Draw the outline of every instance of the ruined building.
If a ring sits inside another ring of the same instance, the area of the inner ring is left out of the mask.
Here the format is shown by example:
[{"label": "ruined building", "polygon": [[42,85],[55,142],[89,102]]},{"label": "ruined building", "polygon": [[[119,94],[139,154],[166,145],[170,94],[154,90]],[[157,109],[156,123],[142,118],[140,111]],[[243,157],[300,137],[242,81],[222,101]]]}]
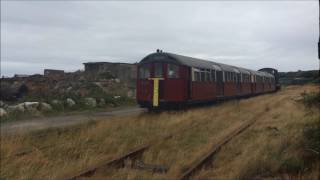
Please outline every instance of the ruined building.
[{"label": "ruined building", "polygon": [[117,79],[121,82],[127,83],[130,87],[131,86],[135,87],[136,77],[136,72],[137,74],[136,68],[136,64],[124,63],[103,62],[87,62],[89,63],[84,63],[86,76],[93,80],[98,79]]},{"label": "ruined building", "polygon": [[63,78],[65,74],[66,73],[62,70],[48,69],[44,69],[44,76],[50,78]]}]

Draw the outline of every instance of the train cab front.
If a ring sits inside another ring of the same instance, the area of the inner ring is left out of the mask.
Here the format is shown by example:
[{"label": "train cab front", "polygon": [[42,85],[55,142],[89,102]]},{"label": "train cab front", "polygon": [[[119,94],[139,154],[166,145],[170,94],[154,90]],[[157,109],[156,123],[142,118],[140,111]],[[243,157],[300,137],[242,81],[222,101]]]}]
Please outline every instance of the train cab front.
[{"label": "train cab front", "polygon": [[180,66],[169,62],[164,59],[153,59],[146,62],[141,61],[138,65],[137,78],[137,93],[136,95],[138,104],[143,108],[154,109],[166,109],[170,107],[175,105],[180,104],[183,98],[181,96],[182,92],[182,88],[180,72]]}]

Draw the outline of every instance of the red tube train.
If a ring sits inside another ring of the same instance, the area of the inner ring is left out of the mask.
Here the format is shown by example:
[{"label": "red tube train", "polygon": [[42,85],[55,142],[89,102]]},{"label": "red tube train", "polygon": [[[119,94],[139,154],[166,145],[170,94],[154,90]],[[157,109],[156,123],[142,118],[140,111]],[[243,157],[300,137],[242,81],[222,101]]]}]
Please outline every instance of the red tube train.
[{"label": "red tube train", "polygon": [[199,103],[211,102],[215,101],[256,95],[276,91],[280,87],[278,83],[278,70],[271,68],[265,68],[255,71],[247,69],[200,59],[159,51],[152,53],[141,60],[138,65],[137,78],[137,101],[139,105],[150,109],[175,107],[179,107],[190,104]]}]

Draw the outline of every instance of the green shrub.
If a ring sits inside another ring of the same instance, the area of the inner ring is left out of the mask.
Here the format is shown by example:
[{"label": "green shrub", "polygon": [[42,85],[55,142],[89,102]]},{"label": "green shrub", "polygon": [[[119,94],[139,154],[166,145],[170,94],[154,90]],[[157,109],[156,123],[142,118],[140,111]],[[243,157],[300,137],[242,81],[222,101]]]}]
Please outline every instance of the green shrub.
[{"label": "green shrub", "polygon": [[313,92],[311,93],[302,93],[301,96],[302,94],[304,104],[309,107],[314,106],[319,106],[320,104],[320,92],[317,93]]},{"label": "green shrub", "polygon": [[301,158],[295,157],[290,157],[286,159],[282,162],[282,163],[280,167],[280,171],[287,173],[293,174],[297,174],[302,171],[303,171],[303,170],[305,166],[304,167],[304,162]]},{"label": "green shrub", "polygon": [[304,127],[303,134],[303,145],[305,148],[306,149],[310,151],[313,151],[314,156],[315,155],[320,153],[320,121],[319,116],[316,120],[309,124]]}]

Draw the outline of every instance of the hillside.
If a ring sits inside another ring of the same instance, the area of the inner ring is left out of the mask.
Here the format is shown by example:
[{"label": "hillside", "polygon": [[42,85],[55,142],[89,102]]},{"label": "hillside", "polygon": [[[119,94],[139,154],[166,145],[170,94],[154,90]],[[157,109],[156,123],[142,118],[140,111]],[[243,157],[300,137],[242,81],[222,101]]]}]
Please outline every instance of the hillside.
[{"label": "hillside", "polygon": [[319,70],[308,70],[310,71],[305,71],[287,72],[279,72],[279,78],[280,84],[285,85],[296,85],[310,83],[320,83]]}]

